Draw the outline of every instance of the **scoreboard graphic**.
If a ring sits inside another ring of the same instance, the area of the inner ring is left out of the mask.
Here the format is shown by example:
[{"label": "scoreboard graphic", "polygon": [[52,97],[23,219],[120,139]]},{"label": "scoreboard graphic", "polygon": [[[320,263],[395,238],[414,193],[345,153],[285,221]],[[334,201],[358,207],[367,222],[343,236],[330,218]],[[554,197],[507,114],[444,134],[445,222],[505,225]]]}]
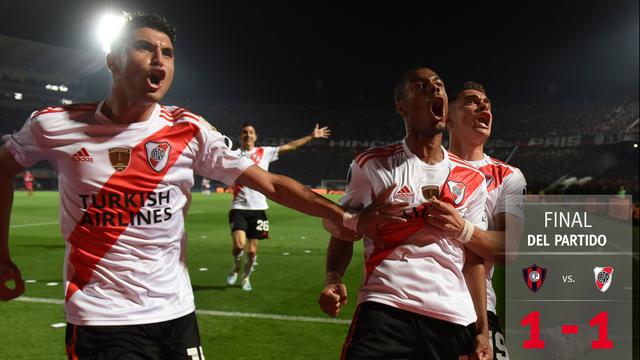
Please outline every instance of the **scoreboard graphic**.
[{"label": "scoreboard graphic", "polygon": [[[632,359],[633,341],[633,232],[631,215],[632,207],[631,197],[572,195],[549,196],[528,196],[524,203],[524,221],[519,223],[507,218],[507,237],[505,273],[505,326],[508,358],[517,360],[540,359],[549,360]],[[496,350],[499,359],[507,356]],[[512,236],[519,233],[522,228],[522,236]]]}]

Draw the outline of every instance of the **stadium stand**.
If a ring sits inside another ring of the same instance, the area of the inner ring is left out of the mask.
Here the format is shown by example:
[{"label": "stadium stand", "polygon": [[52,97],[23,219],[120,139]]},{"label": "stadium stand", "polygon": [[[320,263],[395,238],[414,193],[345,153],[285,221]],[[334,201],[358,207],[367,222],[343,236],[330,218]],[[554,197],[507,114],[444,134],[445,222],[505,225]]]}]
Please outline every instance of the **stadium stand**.
[{"label": "stadium stand", "polygon": [[[633,147],[639,136],[639,103],[637,98],[583,102],[533,103],[494,107],[495,127],[487,148],[489,155],[520,167],[527,178],[529,192],[590,193],[616,194],[621,188],[638,199],[638,149]],[[310,124],[319,123],[332,128],[332,138],[326,141],[318,141],[274,163],[273,171],[287,174],[310,186],[316,187],[325,179],[345,179],[350,160],[360,151],[371,146],[380,146],[401,138],[404,132],[401,119],[395,114],[392,106],[359,105],[355,106],[297,106],[219,101],[200,102],[178,98],[166,100],[167,104],[176,103],[206,117],[211,123],[235,142],[242,123],[253,122],[258,130],[258,143],[264,145],[283,144],[308,131]],[[104,71],[103,56],[4,36],[0,36],[0,51],[12,55],[0,58],[0,134],[12,133],[20,128],[32,110],[60,103],[64,99],[76,102],[95,100],[87,95],[92,85],[89,79],[98,72]],[[37,188],[56,189],[55,171],[46,164],[38,164],[33,170]],[[46,87],[57,83],[58,91]],[[66,91],[60,91],[60,85],[65,85]],[[43,60],[45,52],[48,60]]]}]

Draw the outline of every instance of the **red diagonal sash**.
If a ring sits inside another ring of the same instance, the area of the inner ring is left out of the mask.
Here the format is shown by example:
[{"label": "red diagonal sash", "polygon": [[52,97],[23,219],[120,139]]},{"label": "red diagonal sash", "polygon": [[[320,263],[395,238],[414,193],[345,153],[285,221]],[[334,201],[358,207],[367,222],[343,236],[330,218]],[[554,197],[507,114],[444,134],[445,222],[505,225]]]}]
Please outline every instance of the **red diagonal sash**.
[{"label": "red diagonal sash", "polygon": [[[199,130],[197,126],[186,122],[170,126],[166,126],[139,143],[132,149],[131,154],[130,166],[123,172],[115,172],[104,184],[96,196],[98,198],[116,194],[122,196],[127,193],[146,193],[153,192],[182,153],[185,148]],[[109,225],[99,226],[92,224],[84,224],[79,220],[68,239],[71,249],[68,259],[72,276],[67,290],[65,300],[68,301],[75,292],[84,288],[89,282],[97,264],[111,248],[128,226]],[[168,142],[172,145],[167,164],[161,172],[154,171],[147,162],[145,145],[148,141],[161,142]],[[130,213],[137,213],[142,206],[139,202],[124,209],[118,207],[109,209],[105,207],[98,209],[92,203],[86,211],[94,219],[106,211],[128,217]]]}]

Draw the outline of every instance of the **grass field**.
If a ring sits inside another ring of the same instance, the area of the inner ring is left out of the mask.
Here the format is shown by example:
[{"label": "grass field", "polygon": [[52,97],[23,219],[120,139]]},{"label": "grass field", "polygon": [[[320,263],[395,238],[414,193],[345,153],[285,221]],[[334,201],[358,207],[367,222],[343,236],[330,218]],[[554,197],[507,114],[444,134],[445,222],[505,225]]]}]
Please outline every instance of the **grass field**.
[{"label": "grass field", "polygon": [[[312,218],[273,204],[269,214],[271,223],[271,239],[260,244],[257,270],[252,277],[253,292],[246,292],[239,288],[226,286],[225,278],[230,266],[230,238],[226,219],[230,200],[229,194],[204,197],[195,193],[187,222],[189,236],[188,262],[198,310],[270,315],[283,315],[313,318],[283,320],[213,315],[205,311],[198,316],[205,355],[212,359],[337,359],[356,301],[348,304],[338,323],[315,322],[329,319],[319,310],[316,301],[323,284],[324,256],[328,237],[321,227],[319,219]],[[24,278],[37,281],[27,284],[26,297],[40,299],[56,299],[59,303],[37,303],[18,301],[0,303],[0,359],[64,359],[64,328],[52,328],[52,324],[64,322],[63,308],[60,304],[63,294],[61,278],[64,252],[64,243],[58,227],[58,193],[38,192],[31,199],[21,192],[16,192],[12,219],[10,244],[13,258],[21,269]],[[354,299],[361,274],[362,259],[360,246],[356,246],[357,251],[346,279]],[[58,285],[46,286],[54,281]]]},{"label": "grass field", "polygon": [[[231,264],[229,231],[226,218],[230,201],[229,194],[214,194],[208,198],[195,193],[186,226],[189,236],[188,261],[198,312],[198,318],[205,354],[208,359],[337,359],[353,312],[362,269],[362,249],[360,243],[355,246],[354,258],[345,279],[350,291],[351,300],[337,322],[321,322],[329,320],[317,307],[317,297],[323,286],[325,253],[328,237],[322,228],[319,219],[308,217],[272,203],[269,211],[271,239],[260,243],[257,269],[252,278],[253,291],[247,293],[238,287],[226,287],[225,278]],[[52,324],[64,322],[62,277],[62,265],[65,246],[58,227],[58,194],[53,192],[38,192],[30,199],[22,192],[16,192],[12,218],[10,246],[13,258],[22,271],[23,277],[37,282],[27,284],[26,297],[34,301],[52,301],[48,303],[20,301],[0,303],[0,359],[64,359],[64,328],[53,328]],[[500,296],[503,286],[496,286]]]}]

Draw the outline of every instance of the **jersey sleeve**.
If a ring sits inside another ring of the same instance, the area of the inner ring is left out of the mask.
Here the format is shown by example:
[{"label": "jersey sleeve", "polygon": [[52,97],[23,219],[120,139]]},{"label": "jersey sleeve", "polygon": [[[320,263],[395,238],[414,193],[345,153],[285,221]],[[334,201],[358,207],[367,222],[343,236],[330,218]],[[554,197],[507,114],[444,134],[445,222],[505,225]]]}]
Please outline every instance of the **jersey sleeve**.
[{"label": "jersey sleeve", "polygon": [[253,162],[241,156],[238,150],[231,150],[232,143],[229,138],[216,131],[211,128],[205,127],[201,127],[200,136],[200,145],[194,165],[194,169],[196,173],[205,177],[218,180],[226,184],[231,184],[235,182],[236,178],[250,166],[253,165]]},{"label": "jersey sleeve", "polygon": [[526,181],[522,173],[519,169],[515,169],[511,176],[508,177],[503,184],[503,188],[496,202],[496,205],[494,210],[494,214],[503,213],[508,213],[521,219],[524,217],[523,208],[524,196],[526,192]]},{"label": "jersey sleeve", "polygon": [[269,161],[270,162],[274,162],[278,160],[279,158],[279,153],[280,147],[264,147],[265,151],[265,155]]},{"label": "jersey sleeve", "polygon": [[468,200],[468,204],[466,210],[462,216],[464,219],[468,220],[477,227],[483,230],[487,230],[488,226],[488,220],[485,211],[485,205],[487,197],[487,189],[485,181],[482,181],[481,185],[478,187]]},{"label": "jersey sleeve", "polygon": [[339,201],[340,205],[347,208],[358,210],[365,206],[369,205],[371,202],[371,196],[373,189],[370,180],[364,170],[354,161],[350,165],[349,173],[347,177],[348,185],[344,196]]},{"label": "jersey sleeve", "polygon": [[43,148],[38,141],[37,136],[34,132],[34,125],[35,121],[32,114],[27,120],[21,129],[17,132],[10,135],[6,135],[1,138],[6,142],[6,147],[20,165],[26,168],[32,166],[39,161],[47,159],[46,154],[46,149]]},{"label": "jersey sleeve", "polygon": [[203,127],[210,130],[217,131],[218,131],[216,127],[215,127],[208,121],[203,117],[202,116],[198,116],[199,118],[199,124]]}]

